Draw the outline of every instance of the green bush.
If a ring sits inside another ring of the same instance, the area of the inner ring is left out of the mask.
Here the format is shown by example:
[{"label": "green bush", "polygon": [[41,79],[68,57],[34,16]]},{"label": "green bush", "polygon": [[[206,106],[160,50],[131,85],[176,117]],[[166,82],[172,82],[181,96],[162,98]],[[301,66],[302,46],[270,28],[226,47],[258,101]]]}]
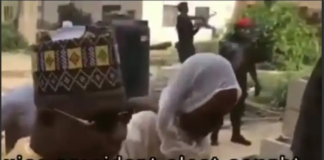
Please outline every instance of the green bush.
[{"label": "green bush", "polygon": [[17,31],[13,25],[7,24],[2,24],[1,33],[1,51],[9,51],[19,49],[23,49],[27,47],[28,45],[28,44],[25,38]]},{"label": "green bush", "polygon": [[243,14],[245,17],[249,17],[255,21],[259,26],[263,26],[265,31],[270,30],[271,32],[263,34],[269,34],[269,36],[263,36],[266,37],[271,37],[274,44],[270,49],[273,54],[272,62],[276,67],[277,69],[284,70],[298,70],[302,69],[304,65],[308,65],[314,62],[319,56],[321,52],[321,45],[318,40],[317,35],[317,26],[307,24],[306,20],[302,18],[299,14],[299,7],[293,3],[281,2],[277,2],[272,5],[272,7],[266,6],[263,2],[259,2],[244,11]]}]

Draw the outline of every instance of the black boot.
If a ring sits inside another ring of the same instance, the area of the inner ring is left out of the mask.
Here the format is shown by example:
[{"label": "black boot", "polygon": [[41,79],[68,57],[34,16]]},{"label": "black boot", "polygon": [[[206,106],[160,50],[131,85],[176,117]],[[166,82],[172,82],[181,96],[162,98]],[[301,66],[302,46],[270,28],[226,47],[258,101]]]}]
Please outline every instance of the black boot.
[{"label": "black boot", "polygon": [[211,145],[214,146],[218,146],[219,142],[218,141],[218,131],[214,131],[213,133],[212,131],[211,138]]},{"label": "black boot", "polygon": [[233,143],[237,143],[242,145],[249,146],[252,144],[251,141],[247,140],[240,132],[240,128],[234,127],[233,128],[232,136],[231,140]]}]

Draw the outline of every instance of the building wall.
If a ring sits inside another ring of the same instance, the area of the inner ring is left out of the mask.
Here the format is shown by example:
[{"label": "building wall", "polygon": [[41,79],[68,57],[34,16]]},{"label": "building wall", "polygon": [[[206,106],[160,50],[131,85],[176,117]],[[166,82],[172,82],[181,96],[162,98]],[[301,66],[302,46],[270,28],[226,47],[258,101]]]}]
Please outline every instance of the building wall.
[{"label": "building wall", "polygon": [[[2,23],[9,23],[13,21],[17,16],[18,6],[19,1],[1,1],[1,17]],[[5,9],[6,7],[10,7],[12,10],[12,18],[8,19],[5,18]]]},{"label": "building wall", "polygon": [[[175,28],[175,26],[169,27],[163,27],[163,5],[176,5],[181,1],[71,1],[74,2],[77,7],[91,14],[94,21],[101,20],[102,12],[102,5],[121,5],[122,12],[129,10],[135,10],[135,17],[138,19],[148,20],[151,30],[151,42],[155,43],[163,41],[170,41],[175,42],[178,40]],[[57,10],[58,6],[71,2],[66,0],[67,1],[1,1],[2,22],[4,22],[4,10],[5,6],[13,6],[13,19],[18,17],[19,23],[19,30],[27,39],[32,44],[35,40],[37,29],[35,29],[36,21],[42,18],[52,23],[58,22],[58,14]],[[231,19],[233,14],[238,15],[241,9],[245,7],[249,3],[253,3],[256,1],[188,1],[189,5],[190,14],[195,15],[195,7],[200,6],[210,7],[210,12],[217,12],[217,15],[213,17],[209,20],[209,24],[216,27],[218,29],[222,29],[230,18]],[[321,9],[322,3],[321,1],[290,1],[294,3],[297,3],[301,6],[305,6],[312,8]],[[212,31],[209,29],[201,29],[195,37],[196,42],[210,39]],[[20,4],[26,4],[23,6]],[[20,10],[19,7],[23,7]]]},{"label": "building wall", "polygon": [[39,1],[20,1],[20,14],[18,20],[18,28],[19,32],[23,34],[29,43],[30,44],[34,44],[36,41],[37,27],[37,23],[38,13],[37,8],[39,5]]},{"label": "building wall", "polygon": [[[140,18],[142,13],[141,10],[142,4],[141,6],[142,1],[70,1],[74,3],[77,8],[81,9],[87,13],[91,13],[94,22],[101,20],[102,20],[102,6],[105,5],[121,5],[121,12],[124,12],[128,10],[135,10],[136,14],[135,18]],[[43,6],[40,12],[40,16],[43,15],[43,18],[47,21],[54,23],[58,21],[58,12],[57,10],[58,6],[70,3],[71,2],[69,1],[43,1]]]},{"label": "building wall", "polygon": [[[163,5],[172,5],[176,6],[180,1],[143,1],[143,19],[148,20],[151,30],[151,43],[156,43],[164,41],[168,41],[177,42],[178,40],[176,31],[175,26],[169,27],[163,27]],[[233,12],[234,12],[235,6],[236,1],[188,1],[189,7],[189,14],[194,16],[195,12],[195,7],[199,6],[204,7],[210,7],[210,14],[217,11],[217,15],[213,17],[209,20],[209,24],[217,28],[218,29],[222,29],[231,17]],[[195,41],[202,41],[211,39],[212,31],[209,29],[201,29],[195,37]]]},{"label": "building wall", "polygon": [[[37,30],[36,28],[37,20],[37,10],[38,2],[40,1],[1,1],[1,12],[2,18],[1,16],[2,23],[11,23],[14,21],[13,20],[17,19],[18,25],[18,31],[24,35],[24,36],[29,43],[30,44],[35,43]],[[11,14],[10,19],[5,19],[6,13],[8,16],[8,11],[6,11],[6,7],[10,7],[10,16]]]}]

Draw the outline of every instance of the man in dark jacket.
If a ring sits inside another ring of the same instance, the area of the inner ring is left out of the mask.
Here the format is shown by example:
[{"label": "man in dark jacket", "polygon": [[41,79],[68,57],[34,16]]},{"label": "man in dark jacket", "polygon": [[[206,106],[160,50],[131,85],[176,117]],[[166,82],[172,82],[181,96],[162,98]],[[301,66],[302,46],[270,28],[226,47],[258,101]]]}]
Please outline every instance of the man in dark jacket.
[{"label": "man in dark jacket", "polygon": [[291,148],[293,154],[301,160],[320,160],[322,157],[322,113],[322,104],[321,100],[322,98],[322,56],[318,61],[308,81],[307,85],[305,89],[300,108],[300,112],[298,120],[296,126],[293,140]]},{"label": "man in dark jacket", "polygon": [[[230,114],[230,118],[232,125],[232,136],[231,140],[232,142],[248,146],[252,143],[244,137],[241,133],[241,119],[245,110],[245,100],[247,97],[247,74],[250,73],[251,77],[255,83],[255,96],[259,95],[261,88],[258,80],[255,66],[255,62],[251,59],[254,58],[248,52],[249,47],[250,47],[254,37],[254,35],[251,31],[253,27],[252,23],[249,19],[245,18],[239,21],[235,24],[234,31],[233,35],[221,45],[219,53],[221,55],[230,61],[235,72],[237,79],[242,91],[242,95],[234,108]],[[218,142],[218,133],[223,123],[221,120],[218,127],[216,127],[211,137],[212,144],[217,146]]]}]

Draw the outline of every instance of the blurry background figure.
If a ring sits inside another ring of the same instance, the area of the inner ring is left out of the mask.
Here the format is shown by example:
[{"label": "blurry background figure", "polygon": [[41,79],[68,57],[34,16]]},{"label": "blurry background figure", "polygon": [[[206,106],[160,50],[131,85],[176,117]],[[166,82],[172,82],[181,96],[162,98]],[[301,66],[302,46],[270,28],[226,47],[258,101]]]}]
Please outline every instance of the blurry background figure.
[{"label": "blurry background figure", "polygon": [[[210,17],[211,17],[217,14],[215,13],[214,13],[207,18],[203,17],[193,16],[188,15],[189,8],[188,7],[188,3],[186,2],[180,2],[177,7],[179,12],[179,14],[177,18],[176,28],[178,35],[178,41],[175,46],[177,50],[180,62],[182,63],[189,57],[195,54],[194,37],[201,27],[209,28],[210,29],[215,30],[215,28],[207,24]],[[192,23],[192,20],[194,20],[195,24]]]},{"label": "blurry background figure", "polygon": [[178,35],[178,41],[176,44],[176,49],[177,49],[180,62],[182,63],[189,57],[195,54],[194,39],[194,35],[199,31],[200,27],[195,27],[192,22],[192,20],[197,19],[199,18],[197,17],[193,17],[188,15],[188,3],[186,2],[183,2],[179,3],[177,7],[178,7],[179,14],[177,18],[176,28]]},{"label": "blurry background figure", "polygon": [[[200,53],[192,56],[183,63],[179,71],[169,82],[162,92],[159,102],[159,107],[157,113],[147,111],[138,113],[133,116],[128,126],[129,132],[121,150],[120,155],[127,158],[144,158],[155,157],[158,159],[171,159],[178,158],[182,155],[196,159],[208,159],[210,156],[210,151],[211,147],[208,135],[219,122],[215,117],[222,118],[225,114],[229,113],[240,96],[241,91],[230,63],[224,57],[211,53]],[[144,98],[141,102],[137,100],[137,105],[151,105]]]},{"label": "blurry background figure", "polygon": [[16,88],[11,91],[6,92],[6,94],[2,96],[1,117],[1,132],[5,131],[5,144],[6,152],[9,152],[13,148],[17,141],[19,139],[30,135],[32,131],[36,116],[36,107],[34,103],[34,89],[32,85],[21,86]]},{"label": "blurry background figure", "polygon": [[303,96],[302,101],[300,108],[300,112],[295,129],[294,136],[291,148],[293,154],[301,160],[305,160],[309,159],[316,160],[320,160],[322,157],[322,97],[322,56],[320,58],[315,66],[306,86]]}]

